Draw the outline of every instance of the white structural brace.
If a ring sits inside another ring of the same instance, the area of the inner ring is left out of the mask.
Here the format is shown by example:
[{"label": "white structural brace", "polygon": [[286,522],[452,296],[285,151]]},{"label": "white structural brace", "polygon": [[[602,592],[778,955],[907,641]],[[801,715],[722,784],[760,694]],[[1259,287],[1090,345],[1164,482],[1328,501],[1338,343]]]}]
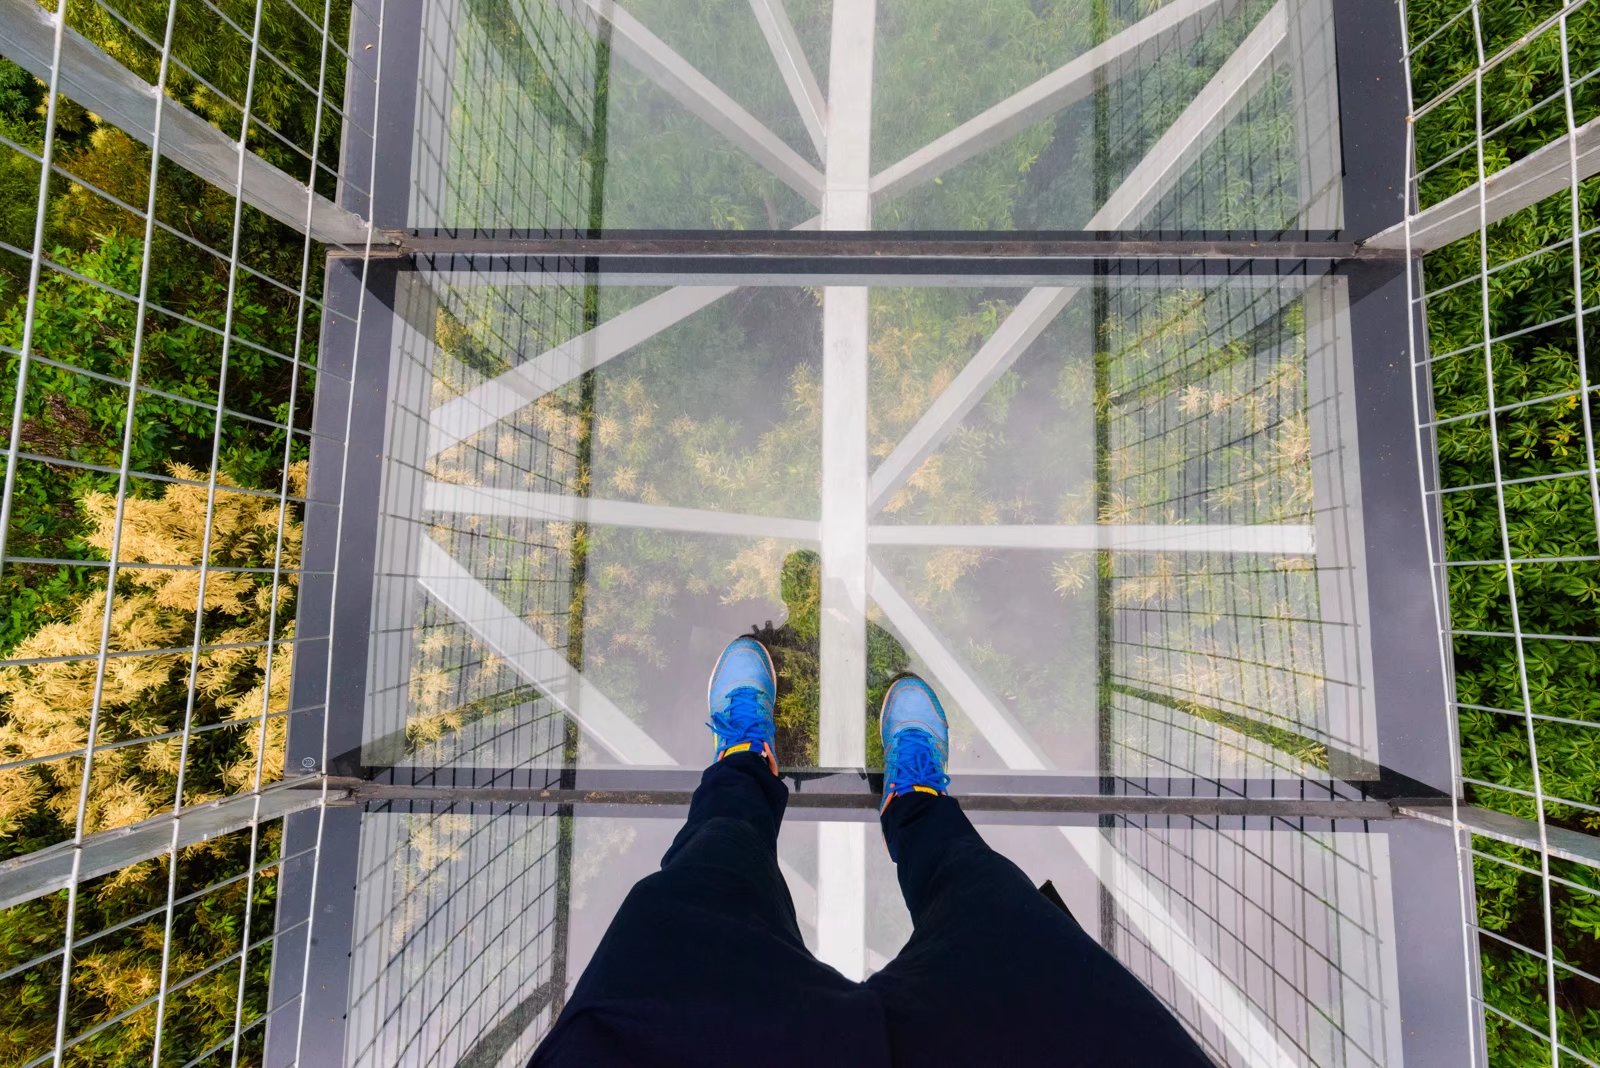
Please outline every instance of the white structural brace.
[{"label": "white structural brace", "polygon": [[426,483],[422,507],[427,511],[512,517],[555,522],[581,522],[589,524],[757,538],[774,538],[819,543],[821,529],[816,521],[722,512],[607,499],[436,482]]},{"label": "white structural brace", "polygon": [[1457,819],[1453,821],[1451,809],[1447,804],[1433,805],[1406,805],[1398,808],[1399,814],[1454,828],[1459,827],[1478,835],[1534,851],[1546,849],[1551,856],[1600,869],[1600,838],[1594,835],[1546,824],[1542,844],[1539,822],[1475,806],[1460,805],[1455,808]]},{"label": "white structural brace", "polygon": [[734,291],[734,287],[678,287],[651,298],[589,330],[434,408],[430,415],[428,456],[436,455],[514,413],[577,377],[659,334]]},{"label": "white structural brace", "polygon": [[[174,822],[177,826],[176,845],[179,849],[234,831],[320,805],[325,798],[322,789],[280,785],[264,790],[258,795],[244,794],[184,809],[180,814],[166,813],[127,827],[101,831],[87,836],[77,848],[69,841],[0,863],[0,910],[68,887],[74,876],[73,853],[82,852],[76,875],[79,883],[167,853],[174,845]],[[329,798],[345,797],[346,790],[330,791]]]},{"label": "white structural brace", "polygon": [[[1194,161],[1240,107],[1286,37],[1288,24],[1283,0],[1274,5],[1087,223],[1087,230],[1121,229],[1140,219]],[[1031,289],[872,475],[868,508],[874,512],[886,504],[1081,289],[1077,287]]]},{"label": "white structural brace", "polygon": [[[1140,873],[1095,828],[1059,827],[1059,833],[1100,882],[1111,890],[1129,923],[1239,1049],[1252,1068],[1291,1068],[1297,1063],[1242,990],[1196,946],[1183,927]],[[932,677],[955,699],[974,726],[1009,768],[1020,770],[1048,769],[1051,762],[1028,734],[981,685],[880,571],[873,569],[872,594],[888,621],[922,662]]]},{"label": "white structural brace", "polygon": [[[1229,525],[1126,524],[918,525],[872,524],[866,528],[867,544],[934,547],[963,546],[1000,549],[1069,550],[1106,550],[1134,552],[1230,553],[1272,555],[1315,555],[1315,528],[1297,524]],[[822,526],[817,521],[540,492],[433,481],[426,484],[422,504],[424,511],[517,518],[753,538],[769,538],[820,543]]]},{"label": "white structural brace", "polygon": [[516,672],[552,700],[597,743],[624,763],[643,765],[676,765],[676,760],[596,688],[572,668],[563,654],[543,639],[527,622],[510,611],[491,591],[430,537],[421,537],[416,579],[425,591]]},{"label": "white structural brace", "polygon": [[927,526],[875,524],[869,528],[869,543],[874,545],[959,546],[1004,549],[1078,550],[1106,550],[1130,552],[1233,553],[1272,555],[1314,555],[1317,549],[1312,525],[1162,525],[1158,524],[1004,525]]},{"label": "white structural brace", "polygon": [[[823,299],[822,473],[819,668],[819,760],[823,765],[861,766],[866,755],[867,422],[869,291],[866,287],[828,286]],[[833,5],[823,229],[866,230],[872,225],[869,180],[876,0],[844,0]],[[865,975],[865,838],[861,824],[823,823],[818,828],[817,955],[852,980]]]},{"label": "white structural brace", "polygon": [[[1410,218],[1410,247],[1419,253],[1434,250],[1477,231],[1481,225],[1489,225],[1571,186],[1576,157],[1576,177],[1580,181],[1600,172],[1600,118],[1595,118],[1576,130],[1575,136],[1562,136],[1506,168],[1472,185]],[[1399,250],[1406,247],[1406,222],[1398,223],[1365,241],[1364,247]],[[1484,194],[1480,217],[1480,191]]]},{"label": "white structural brace", "polygon": [[871,571],[871,593],[889,625],[944,687],[1008,768],[1019,770],[1044,770],[1050,765],[1044,752],[1028,734],[962,663],[921,615],[877,567]]},{"label": "white structural brace", "polygon": [[[546,394],[671,327],[739,288],[732,285],[708,286],[678,285],[519,365],[434,408],[430,414],[430,439],[427,456],[435,455],[511,415]],[[547,284],[551,275],[541,272],[469,272],[465,275],[494,285]],[[429,280],[441,275],[448,282],[456,282],[464,273],[446,270],[420,272]],[[817,229],[821,216],[815,216],[794,227],[796,231]]]},{"label": "white structural brace", "polygon": [[738,146],[771,173],[813,203],[821,202],[823,184],[822,173],[632,16],[613,0],[556,0],[579,24],[590,25],[585,13],[608,22],[613,30],[609,41],[614,51],[703,121]]},{"label": "white structural brace", "polygon": [[1140,53],[1217,6],[1220,0],[1175,0],[1061,67],[881,171],[872,178],[872,195],[877,202],[918,186],[1087,96],[1100,78],[1135,59]]},{"label": "white structural brace", "polygon": [[[310,238],[328,244],[363,245],[371,229],[366,221],[307,188],[305,184],[246,149],[241,169],[238,144],[213,125],[164,95],[159,102],[162,108],[161,155],[226,193],[240,196],[244,202],[300,232],[306,232],[308,199],[310,206]],[[153,143],[157,101],[156,90],[73,29],[63,30],[58,86],[61,93],[145,145]],[[48,84],[50,80],[57,17],[31,0],[0,0],[0,53]]]},{"label": "white structural brace", "polygon": [[749,0],[780,73],[820,159],[826,160],[827,105],[781,0]]}]

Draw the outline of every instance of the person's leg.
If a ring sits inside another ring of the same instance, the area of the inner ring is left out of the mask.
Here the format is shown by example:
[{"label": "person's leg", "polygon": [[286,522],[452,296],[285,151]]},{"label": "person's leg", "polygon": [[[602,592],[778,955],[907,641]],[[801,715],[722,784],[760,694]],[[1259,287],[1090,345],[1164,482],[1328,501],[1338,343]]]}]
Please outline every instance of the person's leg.
[{"label": "person's leg", "polygon": [[883,999],[895,1065],[920,1065],[934,1061],[949,1065],[1030,1064],[1203,1066],[1211,1064],[1181,1026],[1144,985],[1095,942],[1066,912],[1046,898],[1016,865],[987,846],[952,797],[946,796],[944,714],[927,686],[915,679],[892,686],[884,708],[886,802],[880,820],[915,931],[900,955],[865,984]]},{"label": "person's leg", "polygon": [[694,795],[687,820],[663,858],[661,870],[639,881],[627,896],[584,971],[558,1021],[533,1058],[532,1065],[593,1065],[770,1064],[814,1064],[820,1050],[862,1049],[865,1063],[888,1063],[883,1014],[875,997],[811,956],[801,937],[788,887],[777,864],[776,843],[788,793],[772,762],[769,735],[765,747],[728,739],[725,704],[712,703],[719,759],[706,770]]},{"label": "person's leg", "polygon": [[1182,1027],[1146,987],[1088,935],[1067,913],[1046,898],[1016,865],[986,845],[952,797],[913,793],[896,798],[883,813],[882,825],[915,931],[895,961],[866,983],[883,997],[895,1065],[923,1064],[936,1057],[944,1064],[1031,1064],[1204,1066],[1211,1064]]}]

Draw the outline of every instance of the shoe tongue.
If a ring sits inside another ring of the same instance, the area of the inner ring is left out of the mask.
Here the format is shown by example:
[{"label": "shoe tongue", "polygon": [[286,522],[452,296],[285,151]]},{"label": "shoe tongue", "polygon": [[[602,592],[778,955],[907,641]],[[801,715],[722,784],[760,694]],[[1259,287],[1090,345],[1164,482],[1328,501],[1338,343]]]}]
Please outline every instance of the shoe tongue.
[{"label": "shoe tongue", "polygon": [[763,692],[753,687],[740,687],[728,692],[723,714],[728,716],[747,715],[763,716],[766,712]]}]

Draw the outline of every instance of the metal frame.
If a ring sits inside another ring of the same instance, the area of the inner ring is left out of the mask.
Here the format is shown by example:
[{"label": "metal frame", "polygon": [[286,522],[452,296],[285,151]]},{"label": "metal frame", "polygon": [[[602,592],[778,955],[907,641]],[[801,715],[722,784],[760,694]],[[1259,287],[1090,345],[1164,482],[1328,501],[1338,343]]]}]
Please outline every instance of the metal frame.
[{"label": "metal frame", "polygon": [[[311,191],[300,181],[239,146],[223,132],[134,75],[76,31],[62,27],[59,54],[56,49],[58,17],[30,0],[0,0],[0,52],[46,83],[56,82],[58,90],[146,145],[155,144],[160,124],[159,153],[217,188],[320,242],[362,248],[372,232],[367,220]],[[159,99],[161,116],[155,117]]]},{"label": "metal frame", "polygon": [[[1106,233],[1135,223],[1253,90],[1290,33],[1284,5],[1273,7],[1089,224],[1096,234],[1053,240],[868,236],[871,201],[907,188],[912,178],[869,177],[864,167],[870,95],[870,4],[837,9],[832,70],[857,79],[847,91],[836,84],[829,95],[852,106],[828,114],[817,234],[551,237],[513,234],[396,234],[405,256],[429,256],[414,265],[427,271],[517,273],[517,257],[539,257],[529,277],[560,278],[561,257],[573,257],[574,280],[627,256],[667,280],[704,269],[710,254],[732,282],[791,258],[824,283],[824,512],[818,523],[543,494],[430,485],[426,500],[450,511],[815,540],[824,545],[823,763],[860,765],[864,712],[859,706],[868,593],[939,681],[956,692],[983,732],[1013,767],[1045,769],[1044,756],[886,580],[866,564],[867,544],[959,544],[1229,551],[1316,552],[1317,538],[1310,528],[899,527],[868,522],[875,511],[1075,294],[1078,288],[1037,287],[889,460],[869,480],[864,445],[865,291],[843,272],[851,255],[876,260],[862,281],[922,256],[944,269],[959,256],[981,271],[1023,254],[1084,258],[1090,272],[1139,254],[1150,259],[1236,260],[1249,271],[1271,256],[1268,270],[1311,274],[1365,257],[1384,265],[1398,260],[1391,252],[1367,253],[1326,236],[1306,242],[1169,239]],[[429,456],[447,448],[732,292],[732,285],[675,288],[436,409],[429,418]],[[1136,925],[1169,948],[1177,975],[1253,1063],[1280,1063],[1288,1055],[1246,1010],[1247,999],[1178,933],[1181,927],[1119,857],[1067,826],[1062,842],[1085,864],[1138,903]],[[864,968],[860,823],[823,820],[819,828],[818,937],[822,957],[852,975]],[[1060,106],[1087,88],[1095,67],[1077,66],[1037,84],[918,163],[913,175],[926,179],[1007,132],[1006,115],[1036,98]],[[490,778],[475,786],[385,787],[372,797],[433,803],[479,791],[507,802],[642,805],[656,812],[679,797],[492,786]],[[642,28],[614,10],[607,21],[625,29],[623,53],[718,130],[735,120]],[[1097,53],[1097,65],[1111,63],[1133,41],[1178,32],[1212,3],[1169,4]],[[516,623],[481,589],[469,608],[458,596],[441,597],[490,648],[511,648],[495,629]],[[574,717],[628,764],[645,759],[643,747],[610,745],[605,726],[627,721],[601,697],[576,702]],[[1044,803],[1099,813],[1154,805],[1126,793]],[[521,672],[559,702],[575,682],[557,683],[541,668]],[[427,573],[462,580],[436,547],[423,546]],[[1345,762],[1359,780],[1388,781],[1394,773],[1356,758]],[[748,128],[734,139],[760,160]],[[1371,819],[1378,808],[1327,809]],[[555,666],[560,657],[546,645],[538,654]],[[1190,802],[1195,811],[1216,811],[1211,800]],[[1430,788],[1416,784],[1410,796],[1432,796]],[[883,253],[904,255],[890,268]]]},{"label": "metal frame", "polygon": [[1431,251],[1478,232],[1481,226],[1488,225],[1562,191],[1600,171],[1600,118],[1596,118],[1496,173],[1405,220],[1396,223],[1362,243],[1364,248],[1402,250],[1414,255]]},{"label": "metal frame", "polygon": [[[349,57],[378,86],[374,99],[346,101],[345,113],[373,112],[373,135],[347,128],[340,205],[320,196],[137,78],[54,15],[25,0],[0,0],[0,52],[238,201],[344,252],[330,257],[300,615],[310,636],[297,644],[290,734],[292,782],[0,863],[0,905],[10,906],[147,858],[171,854],[209,836],[282,818],[285,860],[268,1019],[268,1063],[297,1063],[310,1048],[342,1049],[350,904],[342,895],[361,840],[360,810],[402,801],[441,812],[466,801],[677,816],[689,797],[672,757],[436,541],[418,531],[392,538],[376,516],[399,512],[502,516],[810,542],[822,546],[822,763],[835,770],[864,764],[866,621],[871,604],[961,706],[1013,775],[1006,789],[962,791],[969,808],[999,821],[1061,824],[1062,845],[1114,893],[1125,922],[1151,945],[1244,1062],[1266,1065],[1295,1059],[1247,997],[1190,938],[1153,883],[1115,849],[1091,818],[1216,817],[1218,828],[1334,829],[1337,821],[1419,821],[1539,851],[1548,898],[1550,857],[1600,866],[1594,837],[1455,803],[1461,776],[1410,713],[1375,717],[1372,702],[1425,714],[1447,685],[1448,659],[1415,655],[1429,605],[1443,605],[1436,534],[1438,496],[1422,456],[1411,457],[1405,388],[1427,391],[1427,364],[1405,365],[1419,328],[1414,260],[1600,172],[1600,121],[1573,123],[1568,70],[1568,133],[1493,176],[1482,173],[1474,186],[1418,212],[1390,173],[1404,163],[1407,103],[1393,67],[1409,58],[1379,22],[1388,0],[1333,0],[1344,156],[1393,160],[1317,189],[1300,234],[1150,234],[1136,227],[1290,51],[1302,86],[1333,73],[1329,55],[1301,62],[1302,10],[1276,3],[1077,235],[874,235],[872,210],[1078,101],[1159,42],[1188,39],[1234,0],[1176,0],[885,169],[870,172],[874,0],[834,5],[829,92],[825,98],[780,0],[749,3],[821,167],[804,158],[613,0],[556,0],[561,8],[684,107],[821,210],[790,234],[458,233],[416,229],[410,174],[377,167],[379,146],[409,145],[418,122],[410,69],[420,65],[423,5],[411,0],[355,8],[352,41],[373,39],[377,53]],[[1354,409],[1321,413],[1318,488],[1340,484],[1315,526],[894,525],[873,518],[1085,285],[1036,284],[882,464],[869,472],[866,453],[867,285],[905,278],[967,284],[1127,272],[1229,273],[1315,276],[1337,306],[1317,328],[1349,337],[1356,359],[1347,381],[1319,380],[1317,406],[1353,392]],[[1321,592],[1358,637],[1337,653],[1349,750],[1331,753],[1327,795],[1281,796],[1282,782],[1116,780],[1114,793],[1051,771],[1047,754],[869,557],[876,545],[1270,554],[1338,559]],[[422,478],[425,461],[751,283],[756,272],[824,287],[823,494],[817,521],[458,485]],[[376,765],[363,728],[379,692],[399,720],[412,663],[402,641],[369,645],[372,631],[398,632],[410,603],[426,594],[626,768],[624,785],[605,785],[607,769],[552,767],[561,785],[518,780],[517,769],[451,769],[451,782],[423,781],[435,772]],[[511,277],[528,270],[552,279],[670,280],[676,287],[427,412],[426,384],[402,365],[403,334],[432,313],[403,307],[399,286],[429,285],[451,272]],[[817,937],[822,957],[854,976],[879,959],[865,944],[864,833],[877,783],[857,769],[798,774],[793,808],[818,819]],[[403,485],[383,455],[350,447],[404,392],[415,415]],[[1325,169],[1330,148],[1303,135],[1298,151],[1308,170]],[[559,995],[548,983],[518,1012],[524,1028]],[[1394,924],[1423,929],[1419,905],[1396,894]],[[411,597],[379,607],[377,584]],[[1551,18],[1563,35],[1575,2]],[[371,192],[343,184],[367,170]]]},{"label": "metal frame", "polygon": [[781,0],[751,0],[751,6],[776,63],[819,158],[826,160],[826,128],[828,120],[828,106]]}]

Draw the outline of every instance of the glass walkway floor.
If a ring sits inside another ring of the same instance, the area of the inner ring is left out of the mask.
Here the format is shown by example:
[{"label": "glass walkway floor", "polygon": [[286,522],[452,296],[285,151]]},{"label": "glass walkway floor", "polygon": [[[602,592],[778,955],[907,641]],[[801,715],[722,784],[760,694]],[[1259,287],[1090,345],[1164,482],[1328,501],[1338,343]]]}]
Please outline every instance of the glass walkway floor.
[{"label": "glass walkway floor", "polygon": [[[877,699],[896,671],[916,669],[938,688],[952,717],[954,791],[993,844],[1061,893],[1077,918],[1159,993],[1222,1065],[1456,1065],[1467,1063],[1459,879],[1451,830],[1425,818],[1452,788],[1410,391],[1405,263],[1356,243],[1401,218],[1405,104],[1394,10],[1378,0],[1049,5],[799,0],[426,0],[352,15],[350,112],[376,116],[371,138],[346,137],[347,204],[396,234],[402,255],[333,256],[317,390],[300,627],[333,640],[300,646],[292,706],[329,711],[293,721],[288,767],[328,773],[348,797],[287,819],[284,856],[318,835],[321,860],[285,863],[273,983],[307,981],[303,1049],[341,1050],[346,1064],[520,1065],[551,1022],[624,894],[659,861],[707,757],[703,680],[723,643],[752,629],[771,645],[780,674],[778,751],[794,793],[779,849],[808,941],[823,959],[858,977],[893,957],[910,928],[875,821]],[[292,926],[315,909],[312,945]]]}]

